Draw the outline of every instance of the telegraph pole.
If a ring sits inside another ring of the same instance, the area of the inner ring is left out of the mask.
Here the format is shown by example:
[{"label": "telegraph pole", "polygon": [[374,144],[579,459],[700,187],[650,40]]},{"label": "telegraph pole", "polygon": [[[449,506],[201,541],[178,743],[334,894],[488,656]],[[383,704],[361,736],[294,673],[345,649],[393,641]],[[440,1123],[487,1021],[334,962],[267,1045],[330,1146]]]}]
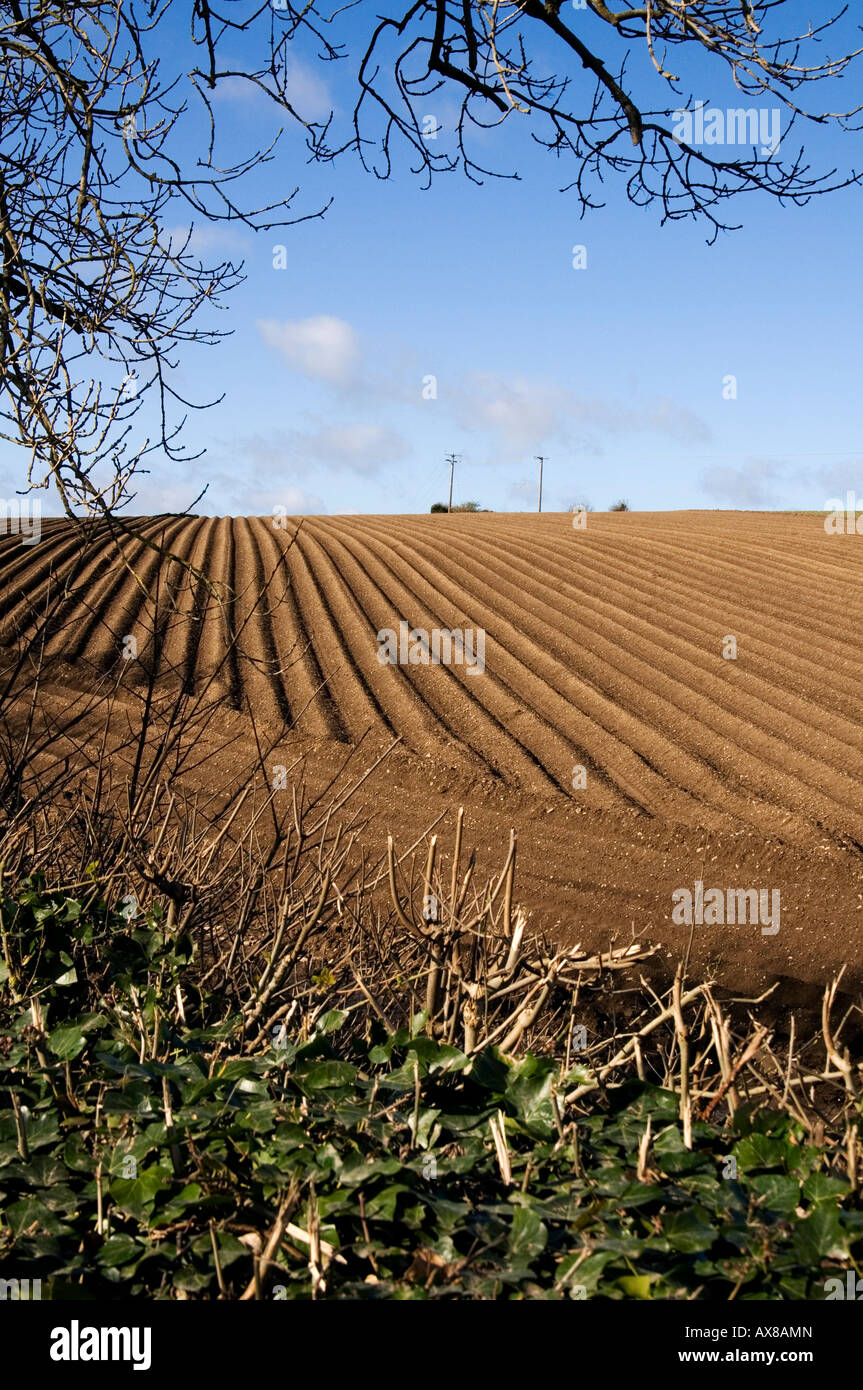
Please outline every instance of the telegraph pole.
[{"label": "telegraph pole", "polygon": [[539,463],[539,484],[538,507],[538,512],[541,512],[542,496],[543,465],[546,460],[546,456],[535,456]]},{"label": "telegraph pole", "polygon": [[451,513],[452,507],[453,480],[455,463],[459,460],[459,456],[453,453],[445,457],[445,461],[449,463],[450,467],[450,472],[449,495],[447,511]]}]

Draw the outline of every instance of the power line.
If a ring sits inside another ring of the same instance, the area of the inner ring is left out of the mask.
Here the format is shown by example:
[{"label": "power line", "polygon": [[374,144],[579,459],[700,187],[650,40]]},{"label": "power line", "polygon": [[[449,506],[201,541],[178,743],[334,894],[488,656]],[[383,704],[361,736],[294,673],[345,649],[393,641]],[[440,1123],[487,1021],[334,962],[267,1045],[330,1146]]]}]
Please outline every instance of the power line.
[{"label": "power line", "polygon": [[427,511],[432,503],[440,503],[442,496],[446,495],[447,481],[441,467],[431,467],[423,477],[422,485],[417,488],[410,486],[402,489],[399,495],[409,496],[416,504],[419,509]]}]

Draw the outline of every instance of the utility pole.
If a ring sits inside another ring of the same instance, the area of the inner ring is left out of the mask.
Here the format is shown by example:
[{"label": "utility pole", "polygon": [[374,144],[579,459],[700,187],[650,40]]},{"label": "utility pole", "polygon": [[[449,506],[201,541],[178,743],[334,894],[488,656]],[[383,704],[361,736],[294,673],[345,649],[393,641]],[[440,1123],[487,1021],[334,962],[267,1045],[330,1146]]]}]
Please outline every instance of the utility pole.
[{"label": "utility pole", "polygon": [[445,457],[445,461],[449,463],[450,467],[450,474],[449,495],[447,511],[451,513],[452,507],[453,480],[455,463],[459,460],[459,456],[453,453]]},{"label": "utility pole", "polygon": [[539,484],[538,507],[538,512],[541,512],[542,496],[543,465],[546,460],[546,456],[535,456],[539,463]]}]

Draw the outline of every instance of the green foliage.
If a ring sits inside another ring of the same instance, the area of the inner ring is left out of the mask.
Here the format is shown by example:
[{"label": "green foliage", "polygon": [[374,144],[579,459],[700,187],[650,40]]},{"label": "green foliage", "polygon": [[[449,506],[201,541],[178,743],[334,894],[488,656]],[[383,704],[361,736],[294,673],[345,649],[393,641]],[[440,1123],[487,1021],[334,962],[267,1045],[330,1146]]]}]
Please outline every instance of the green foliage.
[{"label": "green foliage", "polygon": [[[863,1212],[830,1168],[830,1153],[806,1143],[802,1127],[788,1114],[744,1106],[729,1124],[694,1121],[692,1150],[684,1147],[676,1094],[634,1079],[604,1091],[587,1112],[567,1109],[566,1092],[587,1078],[581,1067],[565,1076],[552,1056],[509,1058],[490,1047],[472,1056],[426,1035],[422,1012],[396,1032],[347,1008],[328,1008],[313,1025],[251,1052],[234,1001],[195,988],[190,941],[168,929],[158,908],[139,915],[102,897],[94,877],[92,890],[77,898],[51,892],[35,876],[2,901],[2,983],[0,987],[0,1258],[5,1272],[42,1280],[45,1297],[207,1298],[240,1296],[254,1278],[249,1236],[264,1244],[279,1216],[293,1224],[260,1284],[266,1297],[307,1299],[313,1290],[308,1246],[296,1233],[319,1230],[324,1285],[317,1297],[361,1299],[689,1299],[821,1299],[825,1278],[863,1255]],[[501,1119],[511,1178],[507,1183],[489,1125]],[[649,1121],[652,1138],[640,1178],[637,1152]]]}]

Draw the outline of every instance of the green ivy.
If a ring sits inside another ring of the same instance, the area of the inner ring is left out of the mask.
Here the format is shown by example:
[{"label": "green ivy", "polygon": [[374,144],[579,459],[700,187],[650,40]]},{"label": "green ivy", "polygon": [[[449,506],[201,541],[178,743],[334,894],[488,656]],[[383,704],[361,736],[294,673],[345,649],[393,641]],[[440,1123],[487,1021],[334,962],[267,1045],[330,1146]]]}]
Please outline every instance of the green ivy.
[{"label": "green ivy", "polygon": [[[316,1224],[327,1247],[317,1297],[360,1299],[729,1299],[821,1299],[826,1279],[863,1255],[863,1212],[831,1169],[831,1154],[807,1144],[803,1129],[786,1113],[744,1106],[730,1127],[695,1121],[691,1150],[683,1142],[676,1094],[635,1080],[607,1091],[576,1118],[554,1101],[587,1075],[578,1067],[565,1078],[553,1057],[507,1058],[490,1048],[472,1057],[424,1035],[424,1014],[393,1034],[372,1020],[363,1034],[343,1008],[324,1013],[311,1037],[295,1036],[252,1055],[235,1004],[194,987],[192,942],[169,931],[158,909],[144,914],[100,896],[97,866],[91,866],[92,889],[77,899],[50,892],[36,875],[1,902],[3,947],[0,969],[0,1260],[4,1273],[42,1281],[44,1298],[206,1298],[239,1296],[253,1280],[253,1246],[264,1244],[280,1213],[303,1233]],[[290,1230],[261,1284],[264,1297],[308,1299],[312,1293],[309,1246]],[[489,1124],[502,1114],[512,1181],[503,1180]],[[648,1172],[637,1176],[638,1147],[649,1121]],[[177,1025],[176,987],[182,986],[185,1023]]]}]

